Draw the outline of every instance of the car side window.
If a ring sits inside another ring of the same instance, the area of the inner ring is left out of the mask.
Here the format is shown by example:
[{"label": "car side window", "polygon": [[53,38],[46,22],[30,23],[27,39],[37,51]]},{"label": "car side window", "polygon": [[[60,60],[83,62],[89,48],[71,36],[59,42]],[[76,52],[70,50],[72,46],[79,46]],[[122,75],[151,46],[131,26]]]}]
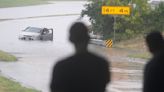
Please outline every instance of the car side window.
[{"label": "car side window", "polygon": [[44,35],[49,34],[49,30],[45,28],[44,27],[42,34]]}]

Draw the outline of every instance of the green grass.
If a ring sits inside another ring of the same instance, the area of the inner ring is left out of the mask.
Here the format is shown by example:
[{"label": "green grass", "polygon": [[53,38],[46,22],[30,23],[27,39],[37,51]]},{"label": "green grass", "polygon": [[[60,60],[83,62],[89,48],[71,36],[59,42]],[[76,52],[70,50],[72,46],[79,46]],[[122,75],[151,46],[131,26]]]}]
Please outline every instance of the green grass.
[{"label": "green grass", "polygon": [[13,81],[2,76],[0,76],[0,92],[41,92],[31,88],[27,88],[22,86],[17,82]]},{"label": "green grass", "polygon": [[[62,1],[60,0],[0,0],[0,8],[10,7],[14,7],[25,6],[33,5],[44,4],[48,4],[48,1]],[[75,0],[61,0],[64,1],[77,1]],[[82,0],[77,0],[80,1],[84,1]]]},{"label": "green grass", "polygon": [[134,53],[136,54],[132,54],[128,55],[128,57],[135,58],[148,59],[152,58],[150,57],[152,56],[148,53]]},{"label": "green grass", "polygon": [[8,53],[1,51],[0,52],[0,61],[16,61],[18,59],[16,57]]},{"label": "green grass", "polygon": [[140,50],[144,51],[142,50],[146,50],[146,46],[144,37],[141,35],[135,38],[133,38],[126,40],[122,40],[119,42],[117,42],[113,45],[115,45],[115,47],[123,48],[132,50],[136,50],[135,49],[140,51]]},{"label": "green grass", "polygon": [[125,49],[130,52],[132,52],[128,55],[126,56],[133,58],[149,59],[151,58],[151,55],[147,48],[147,47],[144,37],[140,35],[139,37],[138,35],[138,37],[127,40],[121,41],[122,42],[117,42],[114,47],[116,48],[120,48]]},{"label": "green grass", "polygon": [[47,0],[0,0],[0,8],[8,7],[12,7],[23,6],[31,5],[42,4],[47,3]]}]

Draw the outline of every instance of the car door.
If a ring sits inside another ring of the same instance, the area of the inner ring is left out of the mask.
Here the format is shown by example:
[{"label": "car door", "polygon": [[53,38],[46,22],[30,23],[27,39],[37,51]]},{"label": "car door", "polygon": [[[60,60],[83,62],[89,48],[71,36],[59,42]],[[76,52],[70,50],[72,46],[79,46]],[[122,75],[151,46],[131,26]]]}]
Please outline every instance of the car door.
[{"label": "car door", "polygon": [[53,29],[50,29],[44,28],[41,34],[41,40],[49,40],[53,41]]}]

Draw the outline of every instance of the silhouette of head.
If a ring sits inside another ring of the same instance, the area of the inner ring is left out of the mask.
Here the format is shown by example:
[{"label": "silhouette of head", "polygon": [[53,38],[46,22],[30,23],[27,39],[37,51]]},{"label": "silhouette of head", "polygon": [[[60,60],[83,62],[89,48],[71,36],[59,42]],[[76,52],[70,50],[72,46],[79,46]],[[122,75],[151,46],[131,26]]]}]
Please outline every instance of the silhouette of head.
[{"label": "silhouette of head", "polygon": [[146,38],[146,42],[150,52],[153,54],[155,54],[161,51],[164,47],[164,40],[161,33],[159,31],[156,31],[149,33]]},{"label": "silhouette of head", "polygon": [[70,35],[69,40],[75,45],[76,49],[84,47],[82,48],[86,48],[88,44],[90,38],[88,33],[88,29],[86,25],[81,22],[76,22],[71,26],[70,31]]}]

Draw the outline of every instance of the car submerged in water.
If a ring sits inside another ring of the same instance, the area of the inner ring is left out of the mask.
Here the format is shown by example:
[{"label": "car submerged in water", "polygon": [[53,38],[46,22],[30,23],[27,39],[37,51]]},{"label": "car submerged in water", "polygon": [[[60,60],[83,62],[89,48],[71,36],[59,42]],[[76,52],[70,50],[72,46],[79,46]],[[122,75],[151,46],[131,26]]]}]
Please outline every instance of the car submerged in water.
[{"label": "car submerged in water", "polygon": [[28,27],[23,30],[22,31],[19,35],[19,39],[22,40],[38,40],[49,41],[47,40],[53,41],[53,29],[44,28],[32,27]]}]

